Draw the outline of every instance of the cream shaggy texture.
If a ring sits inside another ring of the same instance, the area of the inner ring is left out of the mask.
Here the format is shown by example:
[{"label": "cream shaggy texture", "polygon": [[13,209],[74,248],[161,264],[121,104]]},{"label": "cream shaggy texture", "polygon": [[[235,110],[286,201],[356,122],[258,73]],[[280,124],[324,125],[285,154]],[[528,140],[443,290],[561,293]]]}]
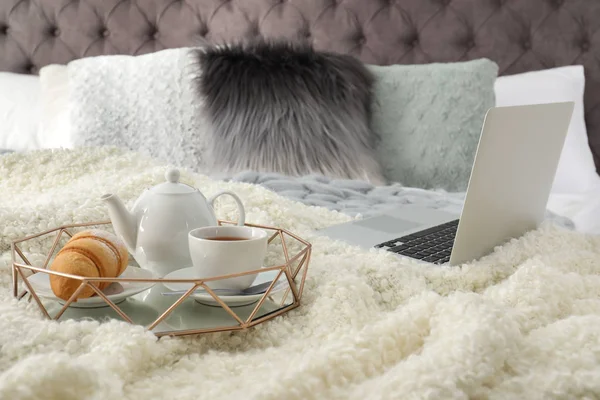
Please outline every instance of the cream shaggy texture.
[{"label": "cream shaggy texture", "polygon": [[[9,252],[2,252],[0,274],[0,399],[490,399],[592,399],[600,396],[600,239],[548,225],[502,247],[493,254],[473,264],[452,268],[420,267],[381,251],[368,252],[313,235],[313,229],[348,220],[347,216],[320,208],[312,208],[287,200],[263,188],[248,184],[215,182],[186,172],[181,175],[208,195],[226,187],[239,193],[248,207],[247,217],[250,222],[279,225],[312,240],[314,251],[302,307],[282,317],[244,332],[158,340],[140,327],[120,322],[52,322],[42,319],[34,304],[18,303],[10,295]],[[0,223],[2,251],[15,238],[61,223],[90,221],[108,218],[99,196],[113,190],[131,202],[144,187],[163,181],[164,166],[141,156],[112,149],[82,149],[75,151],[41,151],[25,155],[15,154],[0,158]],[[224,202],[216,213],[222,218],[235,218],[233,205]],[[38,249],[28,248],[32,258]]]}]

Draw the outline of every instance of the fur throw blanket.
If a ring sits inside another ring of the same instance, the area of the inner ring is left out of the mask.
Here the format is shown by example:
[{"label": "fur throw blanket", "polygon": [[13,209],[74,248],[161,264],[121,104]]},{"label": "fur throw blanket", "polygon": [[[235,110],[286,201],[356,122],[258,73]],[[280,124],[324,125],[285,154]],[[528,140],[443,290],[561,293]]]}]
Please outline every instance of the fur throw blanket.
[{"label": "fur throw blanket", "polygon": [[[178,338],[157,338],[142,328],[119,321],[44,321],[34,303],[12,299],[9,241],[39,230],[64,223],[104,220],[108,213],[98,197],[113,190],[130,204],[145,187],[162,182],[165,166],[137,154],[106,148],[14,154],[0,157],[0,251],[0,399],[8,399],[324,399],[588,399],[600,397],[600,238],[574,232],[549,224],[497,249],[494,253],[474,263],[458,267],[422,267],[383,251],[365,251],[315,235],[314,229],[349,220],[346,215],[320,208],[302,205],[253,184],[213,181],[203,176],[182,171],[182,179],[209,195],[224,188],[237,192],[246,204],[248,222],[282,226],[312,241],[314,249],[301,308],[247,331]],[[217,210],[219,218],[235,218],[235,207],[224,201]],[[25,249],[32,258],[39,259],[39,249],[32,247]]]}]

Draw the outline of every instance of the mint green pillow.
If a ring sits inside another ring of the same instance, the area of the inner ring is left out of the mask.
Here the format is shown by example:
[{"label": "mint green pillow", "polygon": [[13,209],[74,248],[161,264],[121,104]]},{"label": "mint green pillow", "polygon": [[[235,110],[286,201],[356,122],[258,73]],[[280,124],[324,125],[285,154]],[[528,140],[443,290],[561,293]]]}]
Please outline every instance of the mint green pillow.
[{"label": "mint green pillow", "polygon": [[406,186],[430,189],[444,189],[448,191],[462,191],[466,190],[485,115],[488,109],[495,105],[494,83],[498,73],[498,65],[486,58],[466,62],[413,65],[367,66],[376,77],[371,127],[380,137],[378,156],[387,180],[401,183]]}]

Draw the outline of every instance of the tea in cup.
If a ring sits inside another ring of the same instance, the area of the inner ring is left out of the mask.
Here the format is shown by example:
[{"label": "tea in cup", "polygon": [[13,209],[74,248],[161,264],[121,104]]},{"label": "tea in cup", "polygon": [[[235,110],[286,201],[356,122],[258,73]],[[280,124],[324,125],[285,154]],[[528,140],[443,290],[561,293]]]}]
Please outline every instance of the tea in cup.
[{"label": "tea in cup", "polygon": [[[256,228],[243,226],[211,226],[191,230],[188,236],[190,253],[193,265],[194,278],[208,278],[246,272],[260,269],[263,265],[267,253],[268,235],[264,230]],[[206,282],[207,286],[217,289],[243,290],[252,285],[258,273],[254,273],[236,277]]]}]

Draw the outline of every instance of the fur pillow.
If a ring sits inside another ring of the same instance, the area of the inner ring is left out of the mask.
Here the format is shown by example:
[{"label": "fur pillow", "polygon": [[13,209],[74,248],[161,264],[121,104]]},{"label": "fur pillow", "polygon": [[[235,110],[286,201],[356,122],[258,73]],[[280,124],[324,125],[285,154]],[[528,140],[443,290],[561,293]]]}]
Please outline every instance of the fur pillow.
[{"label": "fur pillow", "polygon": [[373,76],[363,64],[350,56],[316,51],[307,45],[260,41],[250,43],[195,49],[200,75],[197,82],[199,93],[204,102],[203,112],[211,125],[211,151],[213,174],[220,173],[227,175],[246,170],[261,172],[275,172],[293,176],[320,174],[334,178],[361,179],[377,184],[385,183],[375,152],[377,137],[370,128]]}]

